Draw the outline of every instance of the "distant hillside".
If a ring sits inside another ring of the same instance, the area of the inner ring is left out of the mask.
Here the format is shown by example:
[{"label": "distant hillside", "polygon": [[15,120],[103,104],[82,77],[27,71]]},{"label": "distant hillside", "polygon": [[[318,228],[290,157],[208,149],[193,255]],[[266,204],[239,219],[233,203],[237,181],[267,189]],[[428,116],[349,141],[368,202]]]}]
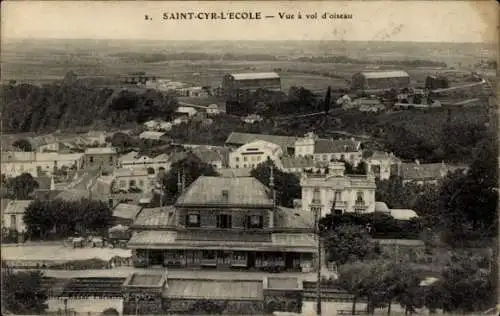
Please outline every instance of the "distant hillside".
[{"label": "distant hillside", "polygon": [[2,98],[2,107],[3,133],[40,132],[50,132],[59,129],[67,129],[98,124],[111,127],[123,126],[132,122],[141,123],[155,117],[170,118],[177,106],[177,101],[174,97],[165,95],[159,92],[150,90],[143,93],[138,93],[127,91],[117,91],[107,88],[102,89],[82,87],[76,84],[72,85],[46,85],[42,87],[26,84],[8,85],[1,86]]}]

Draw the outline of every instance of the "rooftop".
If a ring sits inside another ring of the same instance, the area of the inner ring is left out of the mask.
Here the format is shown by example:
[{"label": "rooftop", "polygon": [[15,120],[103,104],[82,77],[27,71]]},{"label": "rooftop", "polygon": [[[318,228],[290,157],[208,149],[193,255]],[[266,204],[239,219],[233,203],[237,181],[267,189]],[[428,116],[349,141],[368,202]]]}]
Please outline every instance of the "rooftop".
[{"label": "rooftop", "polygon": [[166,134],[164,132],[148,131],[143,131],[139,136],[139,138],[148,139],[153,139],[157,140],[161,138],[161,137]]},{"label": "rooftop", "polygon": [[236,132],[232,132],[226,140],[226,144],[242,145],[258,140],[260,140],[272,143],[278,145],[283,148],[295,148],[295,142],[297,138],[296,137],[288,136],[271,135],[263,134],[242,133]]},{"label": "rooftop", "polygon": [[115,154],[117,153],[116,148],[110,147],[101,147],[97,148],[89,148],[85,149],[85,154],[89,155],[91,154],[95,155],[102,154]]},{"label": "rooftop", "polygon": [[192,151],[194,155],[196,155],[199,159],[208,164],[219,161],[223,161],[223,158],[221,154],[217,151],[212,149],[200,148],[194,148],[190,151]]},{"label": "rooftop", "polygon": [[267,280],[267,289],[298,289],[299,287],[299,282],[297,278],[289,277],[288,278],[282,277],[268,277]]},{"label": "rooftop", "polygon": [[131,204],[120,203],[114,208],[113,212],[113,216],[116,217],[130,219],[134,220],[137,216],[143,207]]},{"label": "rooftop", "polygon": [[365,78],[370,79],[388,78],[401,77],[409,77],[409,74],[405,71],[397,70],[393,70],[395,71],[387,71],[367,72],[361,72],[361,73]]},{"label": "rooftop", "polygon": [[146,167],[142,168],[118,168],[114,169],[113,175],[117,177],[123,177],[142,176],[147,176],[148,172]]},{"label": "rooftop", "polygon": [[314,222],[314,215],[312,212],[292,209],[282,207],[278,207],[275,212],[275,216],[274,223],[276,228],[307,229],[313,228]]},{"label": "rooftop", "polygon": [[315,141],[314,152],[315,154],[330,153],[354,152],[359,150],[359,142],[351,140],[337,140],[323,139],[319,139]]},{"label": "rooftop", "polygon": [[221,168],[223,169],[218,169],[217,171],[221,177],[229,177],[227,178],[236,177],[250,177],[251,175],[252,168]]},{"label": "rooftop", "polygon": [[453,166],[447,165],[443,163],[431,163],[427,164],[413,163],[402,163],[400,167],[401,169],[401,175],[403,179],[408,180],[430,180],[439,179],[445,176],[448,172],[452,172],[461,169],[467,170],[467,166]]},{"label": "rooftop", "polygon": [[279,79],[280,77],[278,73],[274,72],[262,72],[260,73],[243,73],[231,74],[232,77],[236,80],[245,80],[264,79]]},{"label": "rooftop", "polygon": [[414,239],[374,239],[372,240],[377,242],[381,245],[390,246],[388,245],[408,246],[424,246],[425,244],[422,240]]},{"label": "rooftop", "polygon": [[162,282],[164,279],[163,275],[159,274],[141,274],[135,273],[131,275],[129,279],[125,281],[124,285],[135,286],[143,286],[147,287],[156,286],[163,286]]},{"label": "rooftop", "polygon": [[134,151],[132,151],[120,157],[120,160],[124,161],[131,160],[135,160],[137,158],[138,154],[138,152]]},{"label": "rooftop", "polygon": [[220,280],[198,279],[168,279],[165,294],[170,298],[195,299],[202,299],[225,300],[231,299],[235,300],[239,299],[244,300],[261,300],[263,295],[263,288],[262,281],[258,280],[253,281],[249,280]]},{"label": "rooftop", "polygon": [[252,177],[230,178],[201,176],[189,186],[183,195],[178,198],[176,205],[230,205],[272,207],[273,203],[269,196],[267,188],[260,182],[256,179]]},{"label": "rooftop", "polygon": [[172,206],[161,208],[144,208],[138,215],[135,219],[134,225],[141,226],[150,226],[154,227],[163,226],[168,226],[175,225],[175,221],[176,217],[174,212],[172,212],[176,209]]},{"label": "rooftop", "polygon": [[394,219],[401,220],[409,220],[413,218],[418,218],[418,217],[417,213],[413,210],[409,209],[390,209],[390,214]]},{"label": "rooftop", "polygon": [[9,200],[7,204],[5,205],[5,209],[2,210],[4,214],[24,214],[27,208],[33,201],[31,200]]}]

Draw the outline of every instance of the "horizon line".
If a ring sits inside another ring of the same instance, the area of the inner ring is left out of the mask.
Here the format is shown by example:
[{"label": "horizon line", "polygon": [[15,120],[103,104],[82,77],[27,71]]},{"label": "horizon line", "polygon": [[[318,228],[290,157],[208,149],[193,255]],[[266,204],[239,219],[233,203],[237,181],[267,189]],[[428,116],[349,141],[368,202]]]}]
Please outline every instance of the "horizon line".
[{"label": "horizon line", "polygon": [[387,40],[357,40],[335,39],[283,39],[219,39],[215,40],[205,39],[148,39],[126,38],[76,38],[40,37],[36,38],[32,37],[5,37],[4,35],[3,42],[19,40],[79,40],[102,41],[139,41],[162,42],[245,42],[243,41],[252,42],[371,42],[388,43],[386,42],[395,43],[415,43],[438,44],[483,44],[490,45],[499,43],[494,41],[484,42],[457,42],[435,41],[409,41]]}]

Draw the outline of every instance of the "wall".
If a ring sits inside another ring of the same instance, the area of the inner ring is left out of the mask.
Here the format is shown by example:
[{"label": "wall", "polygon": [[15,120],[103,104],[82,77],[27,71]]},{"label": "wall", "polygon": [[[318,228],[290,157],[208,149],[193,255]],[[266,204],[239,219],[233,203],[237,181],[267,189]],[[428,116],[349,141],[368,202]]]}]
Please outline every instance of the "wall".
[{"label": "wall", "polygon": [[250,209],[245,211],[241,210],[236,210],[226,209],[228,210],[220,209],[194,209],[190,210],[186,209],[179,209],[178,212],[179,226],[185,226],[187,214],[200,214],[200,227],[216,228],[217,220],[216,216],[219,214],[232,214],[232,220],[231,218],[233,228],[244,228],[244,221],[246,216],[251,215],[263,215],[263,227],[271,227],[272,223],[272,213],[265,210],[252,210]]},{"label": "wall", "polygon": [[[223,314],[242,315],[258,314],[261,315],[263,311],[263,301],[252,301],[224,300],[210,300],[208,301],[213,302],[216,304],[220,304],[225,307]],[[173,314],[179,313],[184,313],[190,311],[192,307],[196,304],[197,300],[193,299],[168,299],[168,313]]]},{"label": "wall", "polygon": [[106,166],[114,166],[116,163],[117,159],[117,155],[115,154],[85,154],[85,165],[86,167],[93,166],[97,166],[101,165]]},{"label": "wall", "polygon": [[[123,299],[119,298],[105,299],[95,299],[88,298],[84,299],[68,299],[67,304],[67,309],[70,311],[74,311],[82,315],[87,315],[91,312],[91,315],[98,315],[105,310],[109,308],[116,309],[120,315],[123,315]],[[64,299],[49,299],[47,302],[49,311],[56,311],[60,310],[63,314],[65,309]]]},{"label": "wall", "polygon": [[23,220],[23,214],[17,213],[16,214],[4,213],[3,216],[3,221],[2,226],[10,229],[12,224],[11,221],[11,215],[15,215],[16,218],[15,229],[18,232],[26,232],[26,226]]},{"label": "wall", "polygon": [[[253,146],[252,144],[247,144],[240,147],[234,151],[229,154],[229,168],[252,168],[265,161],[269,158],[274,161],[278,160],[282,153],[282,149],[279,149],[274,153],[266,147],[257,145]],[[246,151],[250,147],[259,149],[255,151]],[[254,154],[249,154],[254,152]],[[242,154],[246,152],[247,154]]]}]

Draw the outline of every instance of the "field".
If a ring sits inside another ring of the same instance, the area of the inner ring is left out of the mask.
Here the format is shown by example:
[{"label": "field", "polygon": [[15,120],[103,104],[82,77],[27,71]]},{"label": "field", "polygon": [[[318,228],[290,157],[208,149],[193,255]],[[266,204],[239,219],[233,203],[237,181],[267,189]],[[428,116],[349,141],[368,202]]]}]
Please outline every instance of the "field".
[{"label": "field", "polygon": [[[133,72],[142,71],[149,75],[195,85],[219,86],[224,74],[231,72],[257,72],[278,71],[282,77],[282,87],[285,92],[292,86],[302,86],[313,91],[323,91],[330,85],[334,88],[346,88],[353,73],[363,70],[403,69],[409,72],[416,84],[421,84],[426,75],[451,70],[449,69],[422,67],[380,66],[376,61],[393,60],[424,59],[445,62],[456,69],[463,68],[452,72],[470,73],[471,65],[482,59],[492,57],[495,52],[490,47],[425,44],[399,43],[316,42],[272,42],[268,43],[256,42],[165,42],[85,41],[42,40],[38,41],[2,43],[1,64],[1,81],[14,79],[23,82],[44,83],[63,78],[68,71],[74,71],[80,76],[116,78]],[[297,62],[292,59],[299,57],[324,56],[338,56],[340,55],[361,60],[372,60],[374,64],[345,64],[306,62]],[[187,52],[196,54],[198,59],[145,62],[141,54],[173,53]],[[233,54],[235,60],[212,58],[204,61],[197,55],[202,54]],[[238,58],[238,54],[263,54],[271,56],[269,61],[262,57],[257,60]],[[123,52],[139,54],[138,58],[132,60]]]}]

